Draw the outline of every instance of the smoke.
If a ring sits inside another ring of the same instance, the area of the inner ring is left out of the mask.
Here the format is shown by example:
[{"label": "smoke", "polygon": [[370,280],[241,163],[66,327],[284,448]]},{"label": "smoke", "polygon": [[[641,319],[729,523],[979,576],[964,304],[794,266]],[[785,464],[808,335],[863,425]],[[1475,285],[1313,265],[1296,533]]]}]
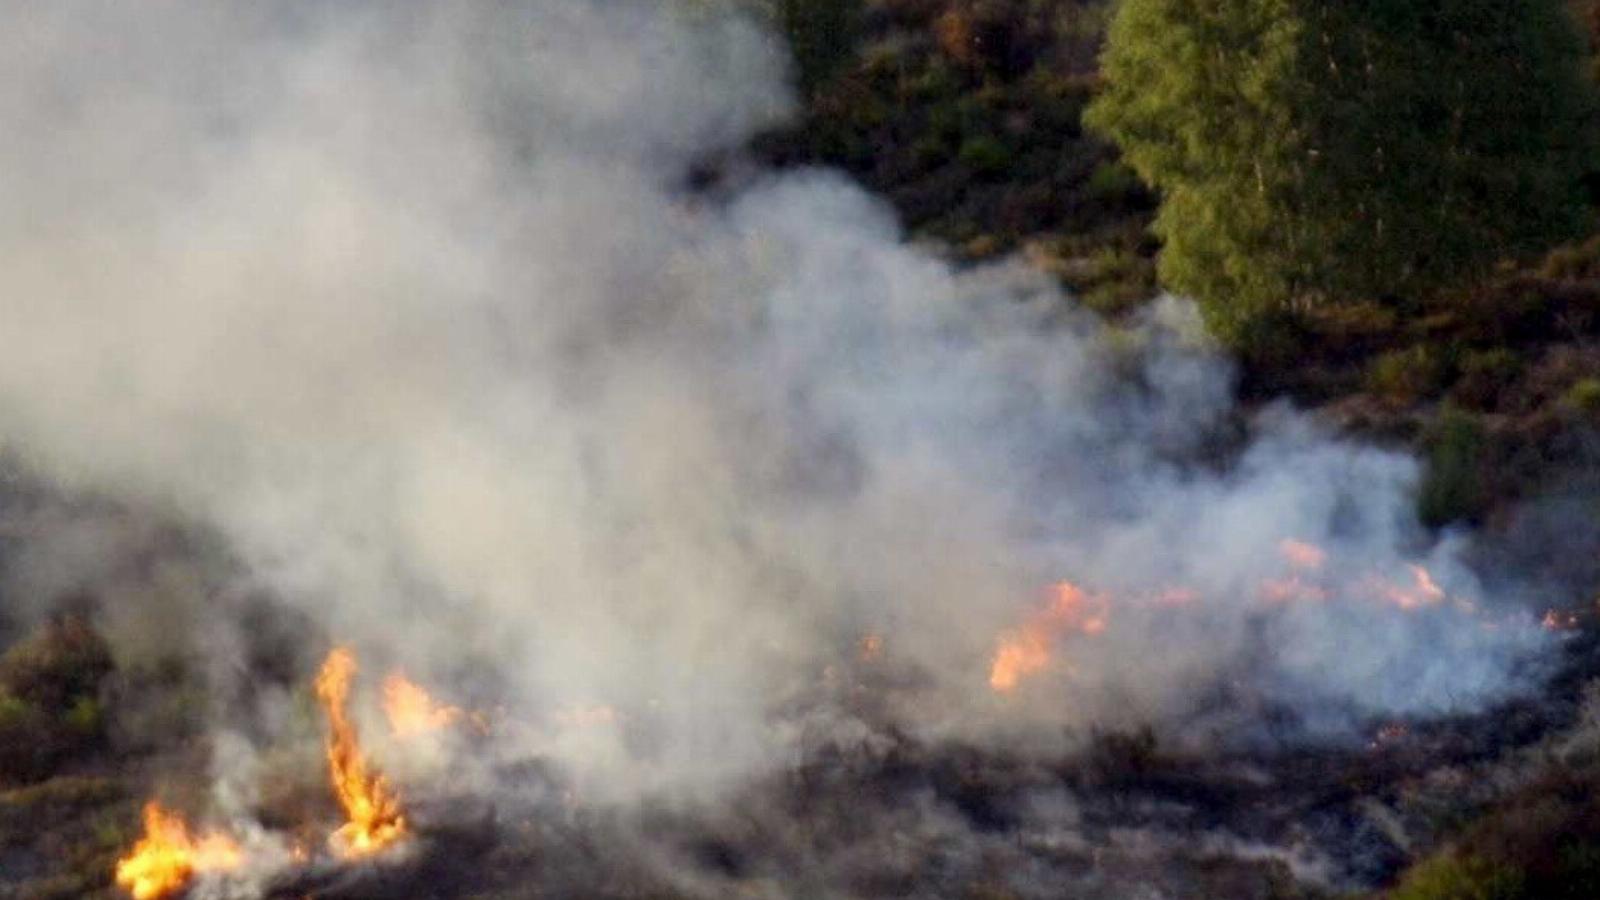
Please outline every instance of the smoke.
[{"label": "smoke", "polygon": [[[220,534],[247,590],[267,590],[331,635],[437,684],[478,666],[503,684],[508,741],[551,758],[593,790],[617,795],[720,784],[791,760],[822,677],[871,633],[904,679],[895,715],[920,733],[1005,742],[1149,721],[1197,739],[1253,730],[1258,713],[1289,711],[1308,734],[1339,735],[1369,717],[1478,707],[1527,685],[1545,636],[1481,591],[1457,537],[1434,542],[1411,515],[1418,468],[1410,458],[1335,438],[1287,407],[1239,424],[1228,362],[1206,345],[1187,303],[1162,299],[1134,326],[1108,328],[1019,264],[960,271],[906,243],[886,205],[832,172],[751,173],[721,192],[691,191],[686,172],[790,112],[783,52],[771,34],[715,5],[551,0],[525,3],[9,4],[0,64],[0,442],[59,490],[113,497]],[[1113,597],[1104,633],[1061,637],[1061,661],[1007,697],[986,683],[998,636],[1024,622],[1063,578]],[[1281,540],[1316,543],[1337,575],[1329,602],[1263,603],[1260,584],[1286,576]],[[116,596],[111,622],[231,617],[234,606],[189,589],[183,617]],[[1409,610],[1370,597],[1410,582],[1422,563],[1450,600]],[[604,706],[616,716],[571,729],[574,712]],[[843,711],[824,726],[848,737]]]}]

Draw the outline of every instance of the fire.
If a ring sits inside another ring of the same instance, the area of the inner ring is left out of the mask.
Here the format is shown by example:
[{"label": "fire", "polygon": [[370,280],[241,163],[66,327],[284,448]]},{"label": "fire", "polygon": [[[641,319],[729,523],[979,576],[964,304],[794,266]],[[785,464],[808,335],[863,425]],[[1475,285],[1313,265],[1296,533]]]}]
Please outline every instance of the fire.
[{"label": "fire", "polygon": [[1271,579],[1263,582],[1260,586],[1260,595],[1263,600],[1273,603],[1287,603],[1305,601],[1323,601],[1328,599],[1330,595],[1327,589],[1306,582],[1297,575],[1286,579]]},{"label": "fire", "polygon": [[1098,634],[1106,629],[1108,610],[1105,598],[1088,594],[1068,581],[1054,585],[1052,600],[1049,605],[1033,614],[1021,629],[1003,636],[993,661],[989,681],[991,688],[1000,692],[1008,692],[1016,688],[1022,678],[1046,668],[1051,663],[1053,646],[1065,632],[1074,631],[1088,635]]},{"label": "fire", "polygon": [[1259,588],[1260,597],[1269,603],[1315,602],[1328,600],[1330,595],[1326,588],[1307,581],[1301,573],[1315,572],[1322,569],[1328,557],[1325,550],[1308,542],[1287,538],[1279,541],[1278,550],[1284,560],[1295,573],[1285,578],[1271,579],[1262,582]]},{"label": "fire", "polygon": [[1320,570],[1326,561],[1326,552],[1314,544],[1293,539],[1285,539],[1279,542],[1280,553],[1289,564],[1296,569],[1311,570]]},{"label": "fire", "polygon": [[1566,610],[1550,609],[1544,614],[1541,624],[1548,631],[1568,631],[1577,629],[1581,626],[1580,615],[1574,611]]},{"label": "fire", "polygon": [[861,661],[870,662],[880,657],[883,649],[883,638],[875,632],[862,637],[858,643],[858,654]]},{"label": "fire", "polygon": [[1407,587],[1386,583],[1380,586],[1380,592],[1385,599],[1402,609],[1409,610],[1421,607],[1437,605],[1446,599],[1446,594],[1437,584],[1427,569],[1420,565],[1412,564],[1410,568],[1413,576],[1413,585]]},{"label": "fire", "polygon": [[180,890],[196,875],[237,869],[243,862],[243,852],[233,839],[223,833],[207,833],[194,838],[182,818],[161,808],[160,804],[151,801],[144,808],[145,836],[136,843],[128,855],[118,861],[115,872],[115,881],[137,900],[150,900],[171,895]]},{"label": "fire", "polygon": [[427,691],[397,671],[387,677],[383,686],[383,708],[394,736],[404,738],[437,731],[455,724],[464,717],[464,712],[461,708],[437,702]]},{"label": "fire", "polygon": [[397,796],[382,775],[369,769],[346,709],[351,680],[357,668],[355,657],[348,648],[336,648],[330,653],[316,679],[315,688],[329,719],[327,753],[333,789],[348,821],[334,833],[329,843],[338,855],[353,858],[374,854],[400,840],[408,833]]},{"label": "fire", "polygon": [[1409,727],[1404,722],[1395,722],[1383,725],[1377,730],[1372,739],[1368,744],[1369,750],[1378,750],[1390,745],[1407,737],[1409,733]]}]

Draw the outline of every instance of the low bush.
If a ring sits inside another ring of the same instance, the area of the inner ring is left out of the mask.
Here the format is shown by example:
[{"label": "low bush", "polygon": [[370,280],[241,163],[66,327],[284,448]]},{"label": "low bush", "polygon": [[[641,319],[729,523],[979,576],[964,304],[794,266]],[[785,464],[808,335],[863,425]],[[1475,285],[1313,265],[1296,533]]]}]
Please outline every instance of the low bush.
[{"label": "low bush", "polygon": [[61,761],[98,746],[105,732],[105,718],[100,698],[103,682],[112,670],[112,660],[105,642],[79,619],[67,618],[50,623],[8,649],[0,658],[0,779],[24,781],[44,776]]},{"label": "low bush", "polygon": [[1448,363],[1438,349],[1426,344],[1418,344],[1405,349],[1390,351],[1377,357],[1369,368],[1366,381],[1369,391],[1383,398],[1398,403],[1411,403],[1434,394],[1443,388],[1449,373]]},{"label": "low bush", "polygon": [[1487,508],[1489,498],[1481,480],[1482,465],[1488,445],[1487,434],[1479,421],[1466,412],[1452,408],[1443,412],[1426,437],[1427,453],[1426,471],[1419,491],[1418,504],[1419,517],[1429,527],[1438,527],[1455,522],[1478,520]]},{"label": "low bush", "polygon": [[1512,866],[1471,856],[1464,856],[1448,851],[1417,864],[1388,896],[1388,900],[1518,900],[1523,897],[1525,878],[1521,871]]}]

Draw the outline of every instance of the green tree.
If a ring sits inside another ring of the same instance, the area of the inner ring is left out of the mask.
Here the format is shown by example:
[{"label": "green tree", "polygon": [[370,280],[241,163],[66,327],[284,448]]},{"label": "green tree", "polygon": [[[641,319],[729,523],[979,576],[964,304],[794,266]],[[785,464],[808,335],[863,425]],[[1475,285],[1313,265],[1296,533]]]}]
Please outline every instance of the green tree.
[{"label": "green tree", "polygon": [[1154,228],[1164,244],[1159,271],[1169,288],[1197,297],[1220,337],[1246,344],[1255,325],[1315,304],[1357,299],[1414,298],[1481,274],[1500,259],[1545,248],[1580,231],[1588,216],[1579,182],[1592,151],[1592,97],[1582,72],[1584,47],[1563,0],[1123,0],[1112,22],[1102,60],[1105,88],[1088,111],[1087,122],[1120,145],[1129,164],[1164,195]]}]

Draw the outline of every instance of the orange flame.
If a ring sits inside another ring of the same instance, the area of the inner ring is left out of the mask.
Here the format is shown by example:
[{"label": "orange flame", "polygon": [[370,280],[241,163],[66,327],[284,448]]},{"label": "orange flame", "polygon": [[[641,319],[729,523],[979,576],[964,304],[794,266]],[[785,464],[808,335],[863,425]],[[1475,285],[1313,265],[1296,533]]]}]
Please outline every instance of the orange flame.
[{"label": "orange flame", "polygon": [[1081,589],[1067,581],[1053,586],[1053,598],[1049,605],[1033,614],[1021,629],[1003,636],[992,663],[989,684],[995,691],[1006,692],[1014,690],[1022,678],[1042,670],[1051,663],[1053,646],[1064,633],[1072,631],[1087,635],[1100,634],[1107,626],[1108,607],[1104,598],[1087,594]]},{"label": "orange flame", "polygon": [[427,691],[396,671],[387,677],[383,686],[383,708],[394,736],[404,738],[436,731],[455,724],[465,715],[461,708],[437,702]]},{"label": "orange flame", "polygon": [[861,638],[858,644],[858,654],[861,661],[869,662],[877,659],[882,655],[884,640],[879,634],[869,633]]},{"label": "orange flame", "polygon": [[1545,611],[1541,624],[1548,631],[1568,631],[1578,629],[1581,625],[1580,616],[1575,611],[1552,609]]},{"label": "orange flame", "polygon": [[401,840],[407,832],[397,796],[382,775],[370,770],[346,711],[350,683],[357,667],[354,655],[348,648],[340,647],[330,653],[315,681],[315,689],[329,719],[327,750],[332,787],[348,821],[336,831],[329,842],[338,855],[350,858],[371,855]]},{"label": "orange flame", "polygon": [[1328,599],[1330,595],[1327,589],[1313,584],[1309,584],[1297,576],[1283,579],[1271,579],[1263,582],[1259,588],[1262,599],[1274,603],[1286,603],[1308,601],[1323,601]]},{"label": "orange flame", "polygon": [[243,854],[238,844],[230,837],[221,833],[208,833],[193,838],[182,818],[166,811],[153,801],[144,806],[145,836],[136,843],[128,855],[118,861],[115,872],[116,883],[125,889],[137,900],[152,900],[170,895],[180,890],[197,874],[235,870],[243,863]]},{"label": "orange flame", "polygon": [[1381,584],[1380,591],[1385,599],[1402,609],[1407,610],[1436,605],[1446,600],[1446,594],[1437,584],[1427,569],[1420,565],[1413,564],[1409,566],[1413,575],[1413,584],[1410,588],[1388,583]]},{"label": "orange flame", "polygon": [[1279,542],[1280,553],[1289,564],[1296,569],[1311,570],[1319,570],[1326,561],[1326,552],[1314,544],[1293,539],[1285,539]]},{"label": "orange flame", "polygon": [[1326,551],[1316,545],[1303,541],[1285,538],[1279,542],[1278,549],[1285,562],[1296,573],[1284,578],[1266,580],[1259,586],[1259,594],[1263,600],[1278,604],[1326,601],[1330,595],[1326,588],[1307,581],[1300,573],[1321,571],[1327,560]]}]

